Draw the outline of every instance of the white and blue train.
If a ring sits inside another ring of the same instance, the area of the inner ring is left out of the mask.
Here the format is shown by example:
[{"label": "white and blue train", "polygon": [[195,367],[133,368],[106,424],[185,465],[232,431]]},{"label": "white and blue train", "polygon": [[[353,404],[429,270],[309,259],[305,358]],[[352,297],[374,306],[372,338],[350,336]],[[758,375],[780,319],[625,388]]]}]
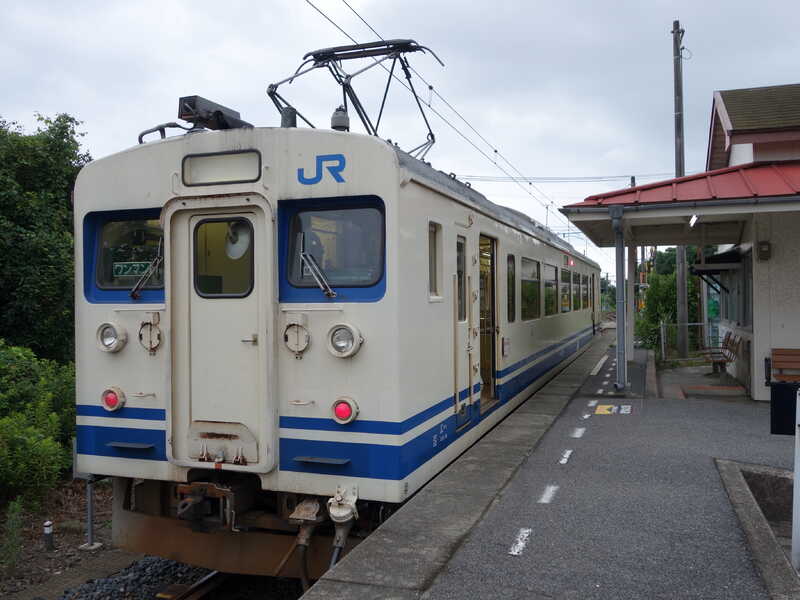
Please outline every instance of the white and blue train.
[{"label": "white and blue train", "polygon": [[[91,163],[80,172],[74,193],[76,257],[77,469],[114,480],[113,536],[118,546],[234,573],[298,575],[306,565],[316,575],[328,565],[332,551],[353,544],[528,397],[591,340],[598,320],[599,267],[545,228],[519,212],[493,204],[475,190],[375,136],[297,127],[255,128],[236,120],[239,115],[216,106],[215,116],[190,133],[140,145]],[[214,106],[191,96],[181,106]]]}]

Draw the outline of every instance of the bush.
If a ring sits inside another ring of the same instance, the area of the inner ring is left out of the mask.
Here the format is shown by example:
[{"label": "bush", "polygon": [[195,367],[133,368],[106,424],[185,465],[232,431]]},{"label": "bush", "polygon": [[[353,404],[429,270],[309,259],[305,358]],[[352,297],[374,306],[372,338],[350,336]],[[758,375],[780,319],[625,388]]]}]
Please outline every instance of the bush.
[{"label": "bush", "polygon": [[[75,419],[75,386],[74,365],[71,363],[64,365],[45,359],[39,359],[30,349],[8,345],[4,340],[0,339],[0,419],[18,413],[23,413],[29,423],[40,428],[48,436],[56,440],[65,447],[69,446],[74,435]],[[56,429],[51,429],[52,413],[56,419]]]},{"label": "bush", "polygon": [[68,463],[70,456],[62,446],[50,435],[58,430],[58,423],[55,414],[39,414],[34,408],[32,416],[21,413],[16,413],[0,419],[0,494],[0,503],[21,494],[32,500],[38,500],[51,488],[55,485],[62,470]]},{"label": "bush", "polygon": [[17,499],[9,503],[6,513],[6,519],[2,539],[0,539],[0,564],[6,572],[12,573],[18,563],[22,548],[22,532],[23,528],[22,499]]}]

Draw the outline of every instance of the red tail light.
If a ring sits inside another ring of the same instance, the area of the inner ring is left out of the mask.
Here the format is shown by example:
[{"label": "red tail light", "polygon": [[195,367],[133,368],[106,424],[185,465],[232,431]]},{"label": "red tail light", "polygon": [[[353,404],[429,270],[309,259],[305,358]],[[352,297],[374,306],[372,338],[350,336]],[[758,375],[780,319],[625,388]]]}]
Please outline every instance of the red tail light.
[{"label": "red tail light", "polygon": [[124,405],[125,397],[121,390],[117,388],[107,388],[101,395],[101,403],[104,408],[109,411],[115,411],[119,409]]},{"label": "red tail light", "polygon": [[339,398],[333,404],[332,409],[334,420],[341,424],[346,424],[352,422],[358,416],[358,407],[352,399],[348,398]]}]

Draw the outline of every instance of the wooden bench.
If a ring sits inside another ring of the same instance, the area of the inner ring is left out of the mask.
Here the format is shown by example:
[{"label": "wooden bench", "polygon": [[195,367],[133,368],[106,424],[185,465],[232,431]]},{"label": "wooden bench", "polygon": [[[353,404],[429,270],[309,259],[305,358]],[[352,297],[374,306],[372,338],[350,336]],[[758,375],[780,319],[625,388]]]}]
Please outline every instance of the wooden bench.
[{"label": "wooden bench", "polygon": [[725,371],[727,365],[737,360],[742,340],[741,336],[737,335],[732,335],[731,332],[727,332],[724,338],[721,346],[704,348],[704,354],[712,363],[713,372],[721,372]]},{"label": "wooden bench", "polygon": [[794,349],[774,348],[771,352],[771,357],[765,359],[765,372],[766,384],[769,386],[772,380],[780,382],[800,382],[800,349]]}]

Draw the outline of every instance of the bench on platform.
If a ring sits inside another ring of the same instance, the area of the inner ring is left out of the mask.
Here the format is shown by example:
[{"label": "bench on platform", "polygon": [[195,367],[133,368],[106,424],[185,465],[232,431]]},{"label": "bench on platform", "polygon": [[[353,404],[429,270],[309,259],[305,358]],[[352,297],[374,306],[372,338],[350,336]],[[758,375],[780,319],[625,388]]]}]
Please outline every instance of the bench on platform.
[{"label": "bench on platform", "polygon": [[731,332],[727,332],[723,339],[722,345],[718,347],[706,347],[703,351],[706,356],[712,363],[713,372],[721,372],[725,371],[727,365],[737,360],[742,340],[741,336],[732,334]]},{"label": "bench on platform", "polygon": [[780,382],[800,382],[800,349],[773,348],[771,352],[771,357],[765,359],[765,375],[767,379],[767,385],[773,380]]}]

